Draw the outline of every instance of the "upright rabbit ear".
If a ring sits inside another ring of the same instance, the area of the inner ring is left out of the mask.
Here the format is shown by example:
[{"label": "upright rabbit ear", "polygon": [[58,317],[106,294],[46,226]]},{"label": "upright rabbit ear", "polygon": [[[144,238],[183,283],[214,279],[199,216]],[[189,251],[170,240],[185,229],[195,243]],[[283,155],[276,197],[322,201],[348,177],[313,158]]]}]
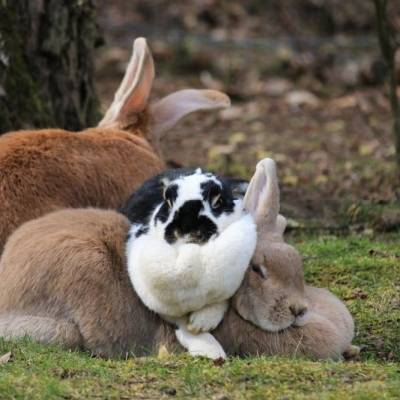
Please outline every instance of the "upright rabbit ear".
[{"label": "upright rabbit ear", "polygon": [[282,235],[286,225],[286,221],[283,216],[279,215],[280,202],[279,197],[279,188],[276,171],[276,164],[271,158],[265,158],[258,163],[254,174],[251,180],[244,199],[244,206],[253,216],[256,222],[259,232],[261,229],[272,233],[276,233]]},{"label": "upright rabbit ear", "polygon": [[133,53],[129,63],[124,77],[120,86],[115,94],[113,101],[99,125],[101,127],[108,126],[112,126],[129,123],[130,118],[144,110],[147,105],[154,78],[154,65],[152,55],[145,39],[143,38],[138,38],[134,41],[133,48]]},{"label": "upright rabbit ear", "polygon": [[162,134],[174,126],[180,119],[193,112],[200,110],[208,110],[226,108],[230,106],[230,100],[228,96],[221,92],[213,90],[205,90],[187,89],[175,92],[163,98],[150,107],[150,112],[152,116],[152,124],[151,129],[152,133],[156,138],[160,138]]}]

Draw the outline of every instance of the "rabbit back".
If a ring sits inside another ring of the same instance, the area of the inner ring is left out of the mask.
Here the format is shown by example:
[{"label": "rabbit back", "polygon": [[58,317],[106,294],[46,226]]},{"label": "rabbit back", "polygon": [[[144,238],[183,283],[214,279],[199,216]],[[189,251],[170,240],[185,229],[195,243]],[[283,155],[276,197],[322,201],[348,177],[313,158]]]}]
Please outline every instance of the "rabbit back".
[{"label": "rabbit back", "polygon": [[[9,238],[0,262],[0,328],[2,316],[9,315],[41,317],[56,321],[69,321],[77,327],[82,338],[81,347],[97,355],[108,356],[125,355],[129,350],[141,354],[153,347],[163,326],[158,317],[142,306],[130,283],[127,273],[124,246],[129,226],[128,220],[117,212],[91,209],[61,210],[24,224]],[[48,324],[40,328],[43,338],[53,327],[54,323]],[[17,330],[14,336],[19,336]],[[8,336],[13,337],[12,331]]]},{"label": "rabbit back", "polygon": [[76,133],[59,130],[25,131],[9,133],[0,138],[0,254],[7,238],[18,226],[27,221],[41,216],[48,212],[67,207],[90,207],[117,208],[146,178],[164,169],[164,163],[152,150],[148,143],[138,136],[114,129],[102,129],[98,128]]}]

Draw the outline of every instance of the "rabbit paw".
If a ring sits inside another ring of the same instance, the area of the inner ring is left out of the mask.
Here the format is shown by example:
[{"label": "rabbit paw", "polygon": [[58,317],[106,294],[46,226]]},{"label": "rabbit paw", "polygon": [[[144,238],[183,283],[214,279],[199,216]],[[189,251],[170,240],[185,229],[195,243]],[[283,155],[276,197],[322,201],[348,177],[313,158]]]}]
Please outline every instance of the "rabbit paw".
[{"label": "rabbit paw", "polygon": [[192,334],[183,328],[179,328],[176,332],[176,336],[180,344],[186,349],[187,349],[190,355],[195,356],[205,357],[214,360],[225,360],[227,356],[221,345],[219,343],[210,333],[203,333],[196,335]]},{"label": "rabbit paw", "polygon": [[359,346],[352,345],[348,345],[350,346],[344,351],[343,356],[346,360],[350,360],[356,358],[360,355],[361,349]]},{"label": "rabbit paw", "polygon": [[205,307],[197,311],[191,313],[189,317],[189,322],[187,327],[188,331],[195,334],[201,332],[207,332],[212,330],[216,328],[221,321],[227,308],[227,302],[223,302],[221,303],[214,304]]}]

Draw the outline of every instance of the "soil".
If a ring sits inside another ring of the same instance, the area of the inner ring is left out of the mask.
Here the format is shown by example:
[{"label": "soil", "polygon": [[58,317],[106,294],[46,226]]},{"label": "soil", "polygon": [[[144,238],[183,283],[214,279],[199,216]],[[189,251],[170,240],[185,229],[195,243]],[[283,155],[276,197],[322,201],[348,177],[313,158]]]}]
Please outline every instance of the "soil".
[{"label": "soil", "polygon": [[[398,184],[394,161],[394,144],[391,131],[392,124],[385,80],[385,71],[373,32],[373,14],[371,9],[361,5],[359,15],[351,8],[339,13],[328,7],[324,17],[319,14],[307,24],[301,6],[292,16],[288,25],[282,22],[282,14],[291,15],[284,6],[277,11],[267,7],[263,12],[253,14],[246,8],[237,6],[217,12],[211,7],[220,1],[185,2],[185,6],[177,6],[178,2],[139,2],[131,3],[120,0],[116,2],[107,1],[99,14],[106,44],[99,52],[97,67],[98,90],[103,104],[108,104],[121,78],[130,55],[132,39],[140,35],[147,35],[157,63],[153,97],[157,98],[184,87],[221,89],[232,97],[232,108],[221,112],[197,114],[187,118],[165,137],[163,148],[166,159],[173,165],[200,166],[222,173],[250,178],[258,159],[268,156],[277,160],[282,193],[283,212],[290,218],[303,221],[319,220],[319,224],[339,226],[344,217],[352,219],[359,204],[398,204]],[[392,12],[396,23],[400,21],[400,9]],[[236,11],[238,24],[233,24],[230,18]],[[345,23],[353,18],[355,24],[351,30]],[[324,32],[327,26],[330,14],[331,28]],[[310,34],[308,41],[298,39]],[[266,22],[269,15],[272,21],[269,27]],[[303,2],[304,4],[333,2]],[[156,11],[157,5],[163,12]]]}]

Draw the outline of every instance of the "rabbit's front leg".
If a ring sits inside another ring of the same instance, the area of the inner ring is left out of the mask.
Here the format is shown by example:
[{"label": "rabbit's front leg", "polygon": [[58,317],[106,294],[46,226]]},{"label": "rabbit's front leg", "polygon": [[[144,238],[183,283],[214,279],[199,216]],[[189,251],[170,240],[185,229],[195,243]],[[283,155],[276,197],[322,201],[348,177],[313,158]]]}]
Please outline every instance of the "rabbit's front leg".
[{"label": "rabbit's front leg", "polygon": [[228,301],[223,301],[225,302],[216,303],[206,306],[199,310],[191,313],[189,317],[189,322],[187,327],[188,331],[195,334],[201,332],[207,332],[212,330],[216,328],[222,320],[225,313],[228,307]]},{"label": "rabbit's front leg", "polygon": [[176,335],[179,342],[184,348],[188,350],[189,354],[193,356],[199,356],[206,357],[213,360],[226,359],[226,354],[220,343],[209,333],[202,333],[195,335],[191,333],[183,326],[181,326],[175,331]]}]

